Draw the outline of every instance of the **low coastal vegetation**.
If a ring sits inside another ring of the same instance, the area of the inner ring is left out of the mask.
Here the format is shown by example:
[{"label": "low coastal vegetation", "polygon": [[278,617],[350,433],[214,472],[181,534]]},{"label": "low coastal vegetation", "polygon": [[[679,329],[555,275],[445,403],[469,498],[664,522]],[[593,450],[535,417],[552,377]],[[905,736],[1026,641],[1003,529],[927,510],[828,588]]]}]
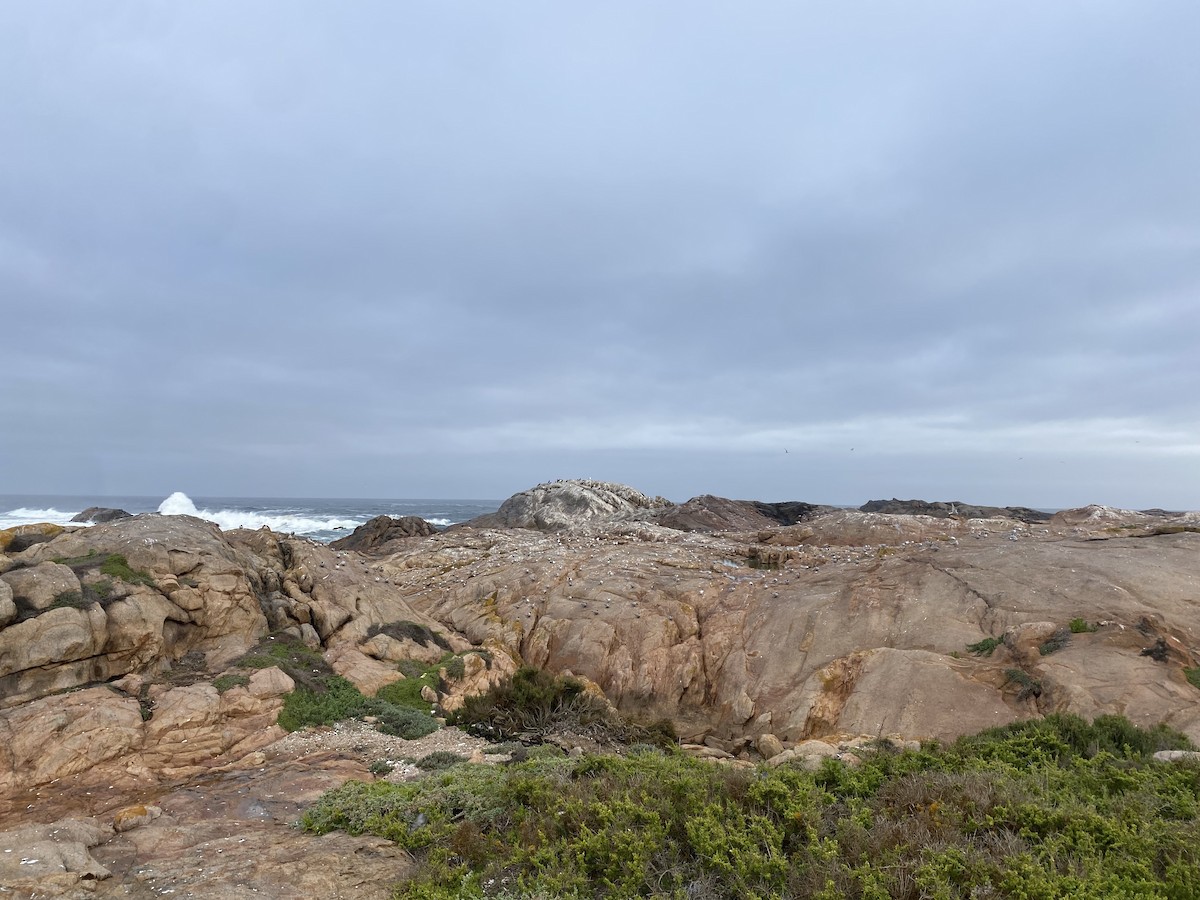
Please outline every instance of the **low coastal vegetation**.
[{"label": "low coastal vegetation", "polygon": [[1088,622],[1086,619],[1078,617],[1071,620],[1069,627],[1070,632],[1074,634],[1097,632],[1097,626]]},{"label": "low coastal vegetation", "polygon": [[1003,643],[1002,639],[994,637],[987,637],[978,642],[967,645],[967,650],[977,656],[991,656],[995,649]]},{"label": "low coastal vegetation", "polygon": [[154,578],[148,572],[133,569],[124,555],[116,553],[99,553],[93,548],[85,555],[70,557],[55,557],[51,560],[58,564],[67,566],[78,573],[98,568],[101,574],[124,581],[130,584],[140,584],[155,587]]},{"label": "low coastal vegetation", "polygon": [[494,741],[520,740],[531,743],[541,742],[551,735],[566,732],[579,736],[585,736],[601,744],[673,746],[677,741],[673,726],[666,720],[643,724],[617,714],[602,697],[588,692],[582,682],[573,678],[557,676],[537,668],[525,666],[518,669],[513,676],[482,695],[468,696],[461,707],[449,719],[450,724],[461,726],[470,733]]},{"label": "low coastal vegetation", "polygon": [[1155,750],[1190,748],[1186,738],[1165,728],[1139,729],[1121,717],[1105,716],[1090,723],[1071,715],[1051,715],[914,751],[875,749],[854,766],[828,759],[815,773],[791,765],[735,769],[648,747],[627,754],[572,757],[539,754],[513,765],[470,765],[445,757],[429,774],[408,783],[349,783],[323,796],[303,817],[302,826],[312,832],[370,833],[394,840],[421,863],[415,878],[397,887],[395,897],[410,900],[465,898],[808,898],[869,900],[935,898],[1146,898],[1192,900],[1200,899],[1200,763],[1152,761]]},{"label": "low coastal vegetation", "polygon": [[393,702],[381,691],[374,697],[367,697],[351,682],[333,672],[321,653],[308,647],[298,640],[277,634],[239,659],[235,666],[247,668],[265,668],[277,666],[292,678],[296,687],[286,698],[277,723],[289,733],[307,725],[324,725],[350,718],[374,717],[377,730],[412,740],[438,729],[438,723],[430,714],[430,705],[424,702],[420,709]]},{"label": "low coastal vegetation", "polygon": [[147,572],[133,569],[122,554],[109,554],[100,567],[101,574],[116,578],[131,584],[143,584],[151,587],[155,586],[154,578]]}]

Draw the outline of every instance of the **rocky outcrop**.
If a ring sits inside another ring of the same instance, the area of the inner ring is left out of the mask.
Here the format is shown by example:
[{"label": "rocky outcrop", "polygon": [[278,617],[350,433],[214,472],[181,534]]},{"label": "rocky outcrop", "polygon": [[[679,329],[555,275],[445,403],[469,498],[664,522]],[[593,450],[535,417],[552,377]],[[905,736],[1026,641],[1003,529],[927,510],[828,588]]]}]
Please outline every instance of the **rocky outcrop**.
[{"label": "rocky outcrop", "polygon": [[[1200,739],[1200,694],[1186,674],[1200,665],[1195,561],[1200,539],[1178,515],[1164,533],[1148,515],[1085,511],[1033,526],[1013,519],[898,515],[696,498],[689,532],[662,523],[667,507],[640,495],[614,511],[567,519],[567,502],[539,504],[514,517],[555,528],[462,528],[392,544],[373,557],[263,530],[223,532],[198,518],[139,516],[61,534],[10,556],[13,566],[0,577],[0,791],[98,768],[140,777],[181,777],[217,760],[226,765],[271,736],[281,694],[291,687],[279,672],[220,693],[211,678],[270,631],[290,636],[323,654],[328,665],[369,693],[399,678],[401,663],[437,666],[449,652],[461,658],[428,696],[446,710],[527,663],[588,679],[626,714],[670,718],[689,741],[731,756],[780,756],[809,740],[838,741],[848,735],[892,735],[900,739],[941,738],[1055,710],[1123,714],[1144,725],[1165,721]],[[559,498],[603,489],[576,484],[543,492]]]},{"label": "rocky outcrop", "polygon": [[0,530],[0,553],[12,555],[22,552],[35,544],[48,541],[64,532],[63,526],[50,523],[33,523]]},{"label": "rocky outcrop", "polygon": [[989,519],[994,518],[1005,518],[1027,523],[1036,523],[1048,521],[1051,517],[1050,513],[1025,507],[1004,507],[982,506],[964,503],[960,501],[940,502],[931,502],[920,500],[901,500],[894,498],[890,500],[872,500],[859,507],[859,511],[900,515],[919,515],[937,518]]},{"label": "rocky outcrop", "polygon": [[[625,713],[671,717],[686,737],[736,744],[770,732],[786,744],[830,735],[893,733],[912,738],[950,738],[965,732],[1055,710],[1121,713],[1144,725],[1164,721],[1200,739],[1200,694],[1183,675],[1200,662],[1200,597],[1193,588],[1198,535],[1187,533],[1096,541],[1109,532],[1032,526],[1010,519],[954,520],[841,511],[814,516],[800,525],[732,535],[687,534],[640,522],[544,535],[526,531],[449,532],[380,560],[379,567],[414,606],[477,643],[492,640],[529,663],[588,677]],[[1097,632],[1072,635],[1062,649],[1039,649],[1075,619],[1096,624]],[[1141,654],[1161,637],[1175,650],[1161,661]],[[967,648],[991,636],[1000,642],[990,655],[975,655]]]},{"label": "rocky outcrop", "polygon": [[70,522],[101,524],[124,518],[129,518],[132,514],[122,509],[102,507],[89,507],[71,518]]},{"label": "rocky outcrop", "polygon": [[818,513],[832,511],[833,507],[796,502],[765,503],[758,501],[739,501],[704,494],[680,504],[656,510],[650,520],[663,526],[683,531],[713,532],[718,531],[749,531],[780,526],[789,526],[805,520]]},{"label": "rocky outcrop", "polygon": [[395,518],[382,515],[373,518],[357,528],[348,536],[332,542],[330,546],[337,550],[354,550],[362,552],[370,552],[394,540],[416,537],[426,537],[437,533],[438,529],[426,520],[413,516]]},{"label": "rocky outcrop", "polygon": [[224,540],[216,526],[198,519],[146,515],[60,534],[50,542],[35,544],[15,558],[25,567],[12,569],[2,576],[12,591],[19,617],[0,631],[0,708],[9,707],[59,691],[140,671],[163,671],[188,654],[201,653],[217,668],[255,644],[268,628],[253,580],[256,562]]},{"label": "rocky outcrop", "polygon": [[150,688],[144,701],[107,686],[87,688],[38,700],[0,712],[0,796],[19,786],[42,784],[104,767],[118,778],[124,776],[151,780],[196,774],[239,758],[282,737],[283,731],[275,725],[284,697],[294,687],[290,679],[276,668],[255,675],[248,687],[236,687],[221,693],[209,682],[183,686],[156,685]]},{"label": "rocky outcrop", "polygon": [[80,581],[69,567],[50,562],[46,562],[35,566],[12,571],[0,576],[0,580],[6,583],[19,612],[32,615],[48,610],[58,601],[68,601],[74,597],[82,598]]},{"label": "rocky outcrop", "polygon": [[616,483],[585,480],[566,480],[542,484],[514,495],[504,502],[496,512],[475,518],[464,524],[476,528],[520,528],[544,531],[560,531],[592,521],[628,517],[672,506],[670,502],[660,497],[652,498],[628,486]]}]

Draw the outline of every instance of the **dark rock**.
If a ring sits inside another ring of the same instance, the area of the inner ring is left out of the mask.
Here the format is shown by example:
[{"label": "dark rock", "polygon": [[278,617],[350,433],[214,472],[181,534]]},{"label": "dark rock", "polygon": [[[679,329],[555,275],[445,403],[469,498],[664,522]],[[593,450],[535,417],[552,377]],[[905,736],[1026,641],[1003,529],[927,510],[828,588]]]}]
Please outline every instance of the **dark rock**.
[{"label": "dark rock", "polygon": [[931,502],[920,500],[901,500],[894,498],[890,500],[872,500],[859,507],[859,511],[866,512],[906,515],[924,515],[937,518],[948,518],[954,516],[965,519],[978,518],[1010,518],[1027,523],[1046,522],[1051,518],[1051,514],[1042,511],[1024,507],[1003,507],[981,506],[954,501],[948,502]]},{"label": "dark rock", "polygon": [[98,507],[91,507],[79,513],[70,520],[72,522],[101,524],[124,518],[129,518],[132,514],[122,509]]},{"label": "dark rock", "polygon": [[757,501],[735,500],[709,495],[701,495],[685,502],[656,512],[652,520],[666,527],[689,532],[740,531],[754,531],[781,525],[790,526],[821,512],[828,512],[835,508],[799,502],[768,503]]},{"label": "dark rock", "polygon": [[344,549],[364,551],[378,547],[392,540],[416,537],[426,537],[437,533],[438,529],[430,523],[418,517],[408,516],[395,518],[384,515],[375,517],[357,528],[348,536],[331,542],[330,546],[336,549]]}]

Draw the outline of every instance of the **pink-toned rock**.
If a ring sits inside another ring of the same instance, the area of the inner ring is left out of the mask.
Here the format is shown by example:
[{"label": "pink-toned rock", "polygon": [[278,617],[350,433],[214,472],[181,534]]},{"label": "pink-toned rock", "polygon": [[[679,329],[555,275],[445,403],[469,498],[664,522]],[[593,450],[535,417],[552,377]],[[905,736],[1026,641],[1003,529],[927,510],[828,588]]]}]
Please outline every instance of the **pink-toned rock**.
[{"label": "pink-toned rock", "polygon": [[103,649],[107,636],[107,615],[97,603],[84,609],[64,608],[53,609],[0,630],[0,710],[83,684],[105,679],[114,674]]},{"label": "pink-toned rock", "polygon": [[120,810],[113,816],[113,827],[116,832],[121,833],[149,824],[163,813],[159,807],[148,805],[138,804]]},{"label": "pink-toned rock", "polygon": [[284,696],[292,691],[295,686],[294,680],[276,666],[256,671],[250,678],[247,690],[255,698],[272,698]]},{"label": "pink-toned rock", "polygon": [[768,760],[784,751],[783,745],[779,738],[773,734],[767,733],[759,736],[756,741],[756,747],[758,751],[763,758]]},{"label": "pink-toned rock", "polygon": [[373,696],[382,687],[400,680],[404,677],[396,668],[369,657],[350,644],[346,643],[338,645],[327,651],[324,657],[336,674],[340,675],[353,683],[364,695]]},{"label": "pink-toned rock", "polygon": [[58,598],[71,595],[81,599],[81,586],[78,578],[69,567],[52,562],[44,562],[35,566],[6,572],[0,577],[10,588],[14,602],[20,607],[39,612],[50,609]]},{"label": "pink-toned rock", "polygon": [[[412,607],[471,638],[504,649],[509,657],[558,672],[568,670],[592,678],[621,710],[649,719],[666,714],[688,740],[760,734],[762,717],[770,715],[770,731],[786,742],[825,734],[898,732],[909,738],[950,739],[962,733],[1047,712],[1062,698],[1068,709],[1114,712],[1127,708],[1079,669],[1055,673],[1053,661],[1072,657],[1040,654],[1043,631],[1053,634],[1078,617],[1121,625],[1139,635],[1140,646],[1104,645],[1115,685],[1132,685],[1147,662],[1138,655],[1161,637],[1170,653],[1151,680],[1157,686],[1140,713],[1200,737],[1200,705],[1184,700],[1182,667],[1200,664],[1187,648],[1200,646],[1200,600],[1193,589],[1197,535],[1175,534],[1136,540],[1076,541],[1053,529],[1010,520],[931,520],[915,527],[902,516],[846,512],[825,525],[841,539],[902,540],[882,546],[802,545],[778,569],[746,567],[746,538],[674,533],[651,525],[591,526],[547,536],[528,531],[450,531],[379,560],[380,567]],[[991,657],[971,655],[966,646],[1014,628],[1022,632],[1015,653],[1002,646]],[[1030,681],[1048,678],[1043,694],[1022,691],[1005,672],[1023,666]],[[802,524],[815,530],[824,517],[816,516]],[[1038,621],[1050,625],[1021,631],[1020,626]]]},{"label": "pink-toned rock", "polygon": [[42,699],[0,712],[0,795],[19,785],[36,784],[87,771],[98,764],[140,750],[143,742],[143,723],[137,701],[105,688],[92,688]]}]

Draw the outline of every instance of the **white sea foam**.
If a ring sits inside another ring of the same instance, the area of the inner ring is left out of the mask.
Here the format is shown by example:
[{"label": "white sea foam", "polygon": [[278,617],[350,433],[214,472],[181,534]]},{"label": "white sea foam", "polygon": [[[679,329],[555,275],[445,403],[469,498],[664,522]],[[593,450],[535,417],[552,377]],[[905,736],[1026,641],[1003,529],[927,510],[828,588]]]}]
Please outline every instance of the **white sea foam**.
[{"label": "white sea foam", "polygon": [[40,509],[36,508],[20,507],[4,512],[0,512],[0,530],[26,524],[41,523],[51,523],[63,525],[80,523],[70,523],[71,518],[79,512],[79,510],[66,512],[51,508]]},{"label": "white sea foam", "polygon": [[427,518],[426,521],[435,526],[444,527],[455,524],[454,520],[443,518]]},{"label": "white sea foam", "polygon": [[364,519],[331,517],[321,518],[283,511],[263,512],[222,509],[217,510],[197,509],[193,501],[184,492],[174,492],[159,505],[158,513],[165,515],[186,515],[198,517],[214,523],[224,530],[241,528],[254,529],[265,527],[278,533],[310,534],[352,529],[363,523]]}]

